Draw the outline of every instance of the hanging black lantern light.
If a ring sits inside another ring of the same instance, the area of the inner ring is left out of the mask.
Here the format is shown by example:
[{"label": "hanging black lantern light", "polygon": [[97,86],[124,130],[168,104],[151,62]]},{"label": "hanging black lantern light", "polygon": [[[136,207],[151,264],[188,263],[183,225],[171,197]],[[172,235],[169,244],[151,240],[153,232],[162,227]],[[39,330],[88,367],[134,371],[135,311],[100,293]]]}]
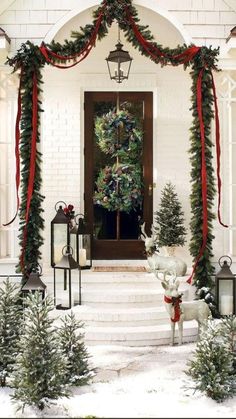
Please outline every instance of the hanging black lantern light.
[{"label": "hanging black lantern light", "polygon": [[[215,279],[216,279],[215,283],[216,287],[216,301],[220,315],[224,316],[225,315],[236,314],[236,297],[235,274],[231,273],[230,267],[232,263],[232,259],[226,255],[219,258],[218,262],[221,268],[219,272],[216,275]],[[230,264],[227,263],[227,260],[222,259],[229,258]]]},{"label": "hanging black lantern light", "polygon": [[122,83],[124,79],[128,79],[130,71],[132,60],[128,51],[125,51],[122,49],[123,45],[120,41],[120,33],[119,24],[118,26],[118,41],[116,45],[116,49],[112,51],[110,51],[109,55],[106,59],[109,73],[111,79],[116,81],[118,83]]},{"label": "hanging black lantern light", "polygon": [[40,277],[42,274],[42,268],[38,263],[37,266],[32,268],[28,266],[27,272],[28,270],[28,278],[24,285],[21,287],[22,295],[23,299],[25,299],[30,292],[34,294],[37,290],[40,293],[42,301],[45,299],[45,294],[46,286],[43,282]]},{"label": "hanging black lantern light", "polygon": [[[72,290],[71,271],[77,269],[78,269],[78,264],[73,257],[73,250],[71,246],[65,245],[61,251],[62,256],[59,262],[55,264],[53,268],[54,270],[54,302],[57,309],[70,309],[72,306]],[[56,304],[56,295],[57,297],[56,287],[64,283],[64,291],[68,290],[67,289],[67,279],[69,284],[69,305]],[[81,302],[81,278],[79,272],[79,305]],[[61,278],[56,278],[57,274],[59,277],[59,273],[62,273]]]},{"label": "hanging black lantern light", "polygon": [[84,214],[77,214],[74,218],[74,223],[70,231],[70,242],[74,250],[74,254],[76,255],[76,261],[80,269],[90,269],[92,266],[92,235],[89,230],[86,222],[85,221]]},{"label": "hanging black lantern light", "polygon": [[[58,264],[61,259],[61,249],[66,245],[70,246],[70,238],[69,234],[70,224],[70,219],[65,213],[63,209],[67,207],[65,201],[58,201],[55,205],[56,214],[51,223],[51,266],[53,267]],[[61,205],[63,203],[64,207]]]}]

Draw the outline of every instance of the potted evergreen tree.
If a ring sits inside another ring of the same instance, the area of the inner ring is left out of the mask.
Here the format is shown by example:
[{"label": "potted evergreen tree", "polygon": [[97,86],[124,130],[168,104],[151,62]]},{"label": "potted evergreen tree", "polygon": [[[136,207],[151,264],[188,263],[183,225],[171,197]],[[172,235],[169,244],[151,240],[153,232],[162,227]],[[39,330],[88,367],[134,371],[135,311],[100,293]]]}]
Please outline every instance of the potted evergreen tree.
[{"label": "potted evergreen tree", "polygon": [[164,247],[166,250],[168,255],[174,255],[175,249],[178,246],[183,246],[186,241],[186,229],[184,225],[184,213],[176,192],[175,187],[171,182],[167,182],[163,189],[161,193],[161,199],[159,208],[154,214],[154,230],[156,234],[157,238],[156,243],[158,247]]}]

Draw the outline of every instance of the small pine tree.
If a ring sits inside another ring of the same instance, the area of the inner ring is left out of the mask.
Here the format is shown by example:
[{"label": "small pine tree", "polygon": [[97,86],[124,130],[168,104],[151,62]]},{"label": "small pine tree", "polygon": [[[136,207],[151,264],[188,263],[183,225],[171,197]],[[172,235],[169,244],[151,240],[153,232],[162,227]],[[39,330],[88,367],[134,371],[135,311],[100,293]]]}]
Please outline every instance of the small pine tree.
[{"label": "small pine tree", "polygon": [[164,187],[161,193],[160,209],[154,213],[154,230],[157,234],[157,247],[170,246],[183,246],[185,242],[186,230],[184,226],[184,213],[183,211],[173,184],[169,181]]},{"label": "small pine tree", "polygon": [[0,386],[6,386],[6,380],[9,376],[12,371],[15,361],[18,350],[18,343],[21,329],[22,307],[20,304],[20,297],[19,288],[16,284],[12,284],[8,278],[3,282],[3,286],[0,290]]},{"label": "small pine tree", "polygon": [[84,334],[80,332],[81,328],[84,327],[83,322],[76,320],[75,316],[73,312],[72,313],[67,315],[61,320],[62,324],[59,330],[59,337],[62,351],[67,360],[67,367],[68,365],[67,373],[65,377],[66,382],[76,386],[81,386],[89,383],[94,374],[94,369],[90,367],[89,362],[90,355],[89,355],[86,347],[83,340]]},{"label": "small pine tree", "polygon": [[202,329],[193,359],[188,364],[190,369],[185,373],[191,376],[195,383],[195,389],[206,393],[207,396],[219,402],[220,402],[236,394],[236,386],[234,366],[234,355],[232,349],[232,334],[229,332],[232,331],[232,320],[228,320],[226,321],[220,321],[217,325],[216,320],[208,320],[205,325],[206,327]]},{"label": "small pine tree", "polygon": [[54,320],[49,318],[49,313],[53,308],[53,301],[47,296],[42,303],[40,293],[37,292],[33,294],[29,294],[25,300],[26,307],[24,310],[24,329],[19,344],[20,348],[20,352],[17,357],[13,375],[13,387],[15,387],[15,391],[12,397],[14,401],[21,402],[23,411],[25,405],[31,405],[42,410],[53,400],[57,399],[62,396],[68,396],[68,392],[64,377],[66,373],[66,361],[61,353],[56,330],[52,323]]}]

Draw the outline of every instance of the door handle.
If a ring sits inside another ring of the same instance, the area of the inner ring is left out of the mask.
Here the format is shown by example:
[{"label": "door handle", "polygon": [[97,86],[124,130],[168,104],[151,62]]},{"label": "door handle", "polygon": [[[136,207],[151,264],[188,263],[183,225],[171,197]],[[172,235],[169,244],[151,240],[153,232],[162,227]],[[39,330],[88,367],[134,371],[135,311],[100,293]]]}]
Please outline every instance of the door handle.
[{"label": "door handle", "polygon": [[151,196],[152,196],[153,192],[153,190],[156,186],[156,183],[152,183],[154,184],[149,184],[148,191],[148,195]]},{"label": "door handle", "polygon": [[149,184],[148,191],[148,195],[151,196],[152,196],[153,190],[153,185],[151,184]]}]

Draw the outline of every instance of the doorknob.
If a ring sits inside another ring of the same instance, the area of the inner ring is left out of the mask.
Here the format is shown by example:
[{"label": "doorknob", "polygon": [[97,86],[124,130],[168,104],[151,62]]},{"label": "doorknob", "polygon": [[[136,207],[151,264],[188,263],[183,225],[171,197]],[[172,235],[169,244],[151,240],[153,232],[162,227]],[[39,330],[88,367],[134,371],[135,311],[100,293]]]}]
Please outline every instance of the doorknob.
[{"label": "doorknob", "polygon": [[154,184],[149,184],[148,190],[148,194],[150,197],[153,193],[153,188],[157,187],[156,186],[156,183],[152,183]]}]

